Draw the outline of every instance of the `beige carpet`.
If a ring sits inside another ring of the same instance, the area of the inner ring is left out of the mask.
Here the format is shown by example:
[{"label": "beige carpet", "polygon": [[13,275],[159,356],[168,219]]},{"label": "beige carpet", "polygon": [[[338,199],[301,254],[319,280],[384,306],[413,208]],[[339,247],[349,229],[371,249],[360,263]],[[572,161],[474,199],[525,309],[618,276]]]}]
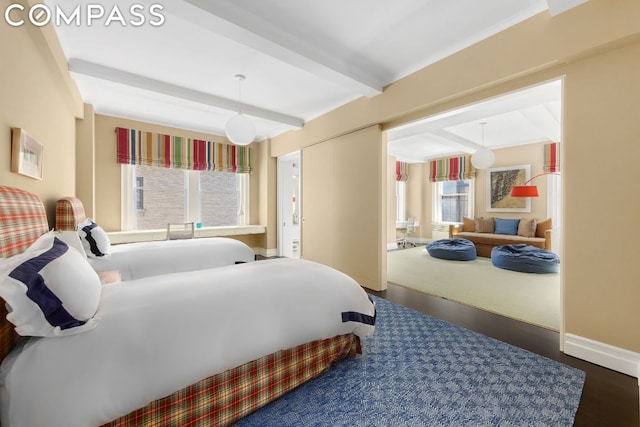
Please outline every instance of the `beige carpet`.
[{"label": "beige carpet", "polygon": [[559,331],[560,307],[560,273],[546,274],[521,273],[494,267],[489,258],[478,258],[472,261],[451,261],[434,258],[429,255],[424,246],[388,252],[387,281],[402,286],[445,298],[546,328]]}]

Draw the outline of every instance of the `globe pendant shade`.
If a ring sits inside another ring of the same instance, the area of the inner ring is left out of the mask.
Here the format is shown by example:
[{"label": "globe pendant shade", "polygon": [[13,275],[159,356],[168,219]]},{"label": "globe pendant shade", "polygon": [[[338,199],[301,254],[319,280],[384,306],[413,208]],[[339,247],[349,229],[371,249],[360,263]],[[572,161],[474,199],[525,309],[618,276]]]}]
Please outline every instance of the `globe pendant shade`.
[{"label": "globe pendant shade", "polygon": [[485,148],[481,148],[472,155],[471,160],[472,165],[477,169],[485,169],[489,167],[494,163],[495,159],[495,154],[489,149]]},{"label": "globe pendant shade", "polygon": [[239,113],[228,120],[225,127],[225,134],[230,141],[237,145],[248,145],[256,138],[256,129],[253,121],[243,114]]}]

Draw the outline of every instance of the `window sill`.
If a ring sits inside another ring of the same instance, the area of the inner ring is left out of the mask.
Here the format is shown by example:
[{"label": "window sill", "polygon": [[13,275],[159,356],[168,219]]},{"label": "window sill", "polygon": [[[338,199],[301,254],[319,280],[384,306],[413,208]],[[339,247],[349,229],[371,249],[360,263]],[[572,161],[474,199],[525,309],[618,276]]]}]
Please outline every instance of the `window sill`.
[{"label": "window sill", "polygon": [[[112,244],[117,244],[138,242],[157,241],[166,240],[167,233],[166,229],[157,229],[153,230],[142,230],[111,232],[106,232]],[[196,238],[211,237],[219,237],[258,234],[262,234],[266,232],[266,226],[258,225],[247,225],[245,226],[206,227],[193,230]]]}]

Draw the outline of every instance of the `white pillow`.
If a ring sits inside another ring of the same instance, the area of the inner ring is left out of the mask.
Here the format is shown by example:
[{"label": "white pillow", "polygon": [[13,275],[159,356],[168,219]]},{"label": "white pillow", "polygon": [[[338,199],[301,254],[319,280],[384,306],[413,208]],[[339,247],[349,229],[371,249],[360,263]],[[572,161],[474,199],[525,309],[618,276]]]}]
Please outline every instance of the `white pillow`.
[{"label": "white pillow", "polygon": [[92,257],[102,257],[108,255],[111,247],[110,240],[105,231],[90,218],[88,218],[78,225],[77,230],[81,240],[87,256]]},{"label": "white pillow", "polygon": [[9,313],[6,318],[16,326],[15,331],[22,336],[44,336],[51,337],[69,335],[92,329],[96,324],[94,317],[98,309],[102,287],[100,279],[87,260],[78,251],[70,249],[68,245],[55,237],[55,232],[47,232],[23,253],[8,258],[0,259],[0,295],[7,303]]},{"label": "white pillow", "polygon": [[60,231],[54,236],[56,237],[65,243],[71,248],[75,249],[82,255],[86,258],[86,253],[82,243],[79,236],[78,232],[74,231]]}]

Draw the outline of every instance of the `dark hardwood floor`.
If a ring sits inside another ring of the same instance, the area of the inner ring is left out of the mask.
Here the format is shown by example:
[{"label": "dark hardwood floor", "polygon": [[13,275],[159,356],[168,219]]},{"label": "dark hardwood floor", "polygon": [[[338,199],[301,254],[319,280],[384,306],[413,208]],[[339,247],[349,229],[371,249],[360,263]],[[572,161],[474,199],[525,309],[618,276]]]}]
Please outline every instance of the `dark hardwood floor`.
[{"label": "dark hardwood floor", "polygon": [[368,291],[372,294],[423,313],[469,329],[577,368],[587,373],[582,396],[575,420],[575,427],[611,427],[615,426],[628,427],[640,427],[640,416],[638,390],[638,379],[566,355],[559,351],[559,333],[487,312],[441,298],[428,295],[389,283],[387,290],[382,292]]}]

